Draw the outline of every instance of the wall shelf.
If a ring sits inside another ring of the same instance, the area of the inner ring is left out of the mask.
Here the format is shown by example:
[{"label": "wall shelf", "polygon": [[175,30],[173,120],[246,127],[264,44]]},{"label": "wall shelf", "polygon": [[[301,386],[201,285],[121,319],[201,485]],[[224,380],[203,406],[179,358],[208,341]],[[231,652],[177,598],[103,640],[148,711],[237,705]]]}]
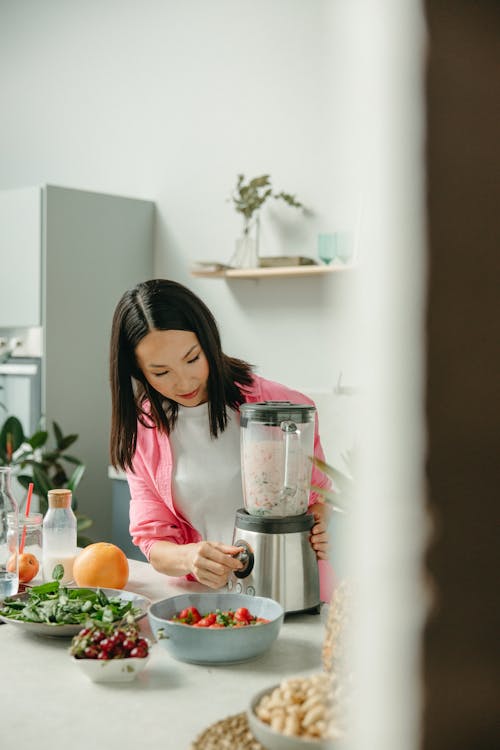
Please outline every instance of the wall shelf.
[{"label": "wall shelf", "polygon": [[203,270],[191,270],[191,275],[195,277],[210,278],[237,279],[260,279],[274,277],[295,277],[323,275],[334,273],[339,273],[352,270],[357,267],[355,265],[333,264],[328,266],[324,265],[308,265],[242,268],[233,268],[213,271]]}]

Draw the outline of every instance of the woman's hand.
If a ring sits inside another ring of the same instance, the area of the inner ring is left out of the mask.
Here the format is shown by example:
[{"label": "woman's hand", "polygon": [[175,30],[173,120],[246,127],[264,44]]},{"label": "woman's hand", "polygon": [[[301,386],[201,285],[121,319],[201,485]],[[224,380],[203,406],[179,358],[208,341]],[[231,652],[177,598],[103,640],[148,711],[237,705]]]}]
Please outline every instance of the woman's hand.
[{"label": "woman's hand", "polygon": [[186,545],[188,557],[189,570],[200,583],[215,589],[223,587],[227,582],[228,578],[232,571],[241,569],[244,565],[233,556],[242,551],[240,547],[231,546],[216,542],[201,541],[197,543]]},{"label": "woman's hand", "polygon": [[328,531],[328,524],[331,512],[326,503],[315,503],[308,508],[315,518],[315,523],[311,530],[310,541],[312,547],[316,554],[317,560],[328,559],[329,538]]}]

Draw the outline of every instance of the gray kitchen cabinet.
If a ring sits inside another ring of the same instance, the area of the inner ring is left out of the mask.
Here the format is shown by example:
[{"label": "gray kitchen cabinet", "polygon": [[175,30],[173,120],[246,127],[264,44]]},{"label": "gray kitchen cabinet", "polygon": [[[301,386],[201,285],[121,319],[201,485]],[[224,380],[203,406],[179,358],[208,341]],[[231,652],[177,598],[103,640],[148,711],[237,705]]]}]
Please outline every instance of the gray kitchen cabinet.
[{"label": "gray kitchen cabinet", "polygon": [[110,467],[108,473],[111,480],[112,492],[112,526],[111,541],[126,553],[128,558],[142,561],[146,560],[145,556],[137,546],[133,544],[129,531],[129,515],[130,493],[128,483],[123,473],[115,470]]},{"label": "gray kitchen cabinet", "polygon": [[[126,289],[153,276],[154,202],[149,201],[49,185],[0,192],[0,338],[11,341],[14,336],[20,343],[9,360],[14,363],[17,357],[37,357],[41,363],[41,410],[49,430],[53,421],[57,422],[65,434],[76,433],[79,439],[69,451],[86,463],[86,471],[77,492],[79,511],[95,520],[88,536],[97,540],[110,538],[112,517],[111,487],[108,478],[110,416],[109,345],[112,317],[116,303]],[[34,352],[28,342],[36,342]]]},{"label": "gray kitchen cabinet", "polygon": [[41,274],[42,262],[41,243],[42,235],[41,188],[27,188],[0,192],[0,323],[1,327],[26,326],[39,326],[41,322]]}]

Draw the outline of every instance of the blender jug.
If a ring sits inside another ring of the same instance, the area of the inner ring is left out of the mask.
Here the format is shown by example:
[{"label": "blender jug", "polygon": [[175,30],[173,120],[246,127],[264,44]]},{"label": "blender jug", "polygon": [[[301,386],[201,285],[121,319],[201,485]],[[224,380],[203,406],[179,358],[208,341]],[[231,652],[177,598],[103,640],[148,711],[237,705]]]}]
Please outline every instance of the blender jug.
[{"label": "blender jug", "polygon": [[245,509],[251,515],[281,518],[303,514],[308,509],[312,467],[311,459],[314,448],[315,406],[295,404],[285,401],[268,401],[257,403],[244,403],[240,408],[242,481]]}]

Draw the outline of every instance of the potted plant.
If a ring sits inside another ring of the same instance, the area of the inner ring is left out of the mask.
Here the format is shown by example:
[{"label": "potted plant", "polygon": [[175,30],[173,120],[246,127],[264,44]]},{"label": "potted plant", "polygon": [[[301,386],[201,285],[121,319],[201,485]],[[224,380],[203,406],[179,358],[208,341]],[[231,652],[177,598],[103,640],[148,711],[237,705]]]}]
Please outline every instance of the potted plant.
[{"label": "potted plant", "polygon": [[343,513],[347,511],[350,503],[355,492],[355,481],[351,473],[352,467],[355,462],[355,447],[343,454],[342,458],[347,468],[348,474],[315,457],[310,458],[315,466],[316,466],[333,481],[333,487],[328,489],[323,487],[312,485],[312,489],[323,497],[326,503],[330,505],[332,510]]},{"label": "potted plant", "polygon": [[260,210],[268,199],[282,200],[290,206],[299,208],[303,207],[301,202],[297,201],[294,195],[284,192],[274,193],[269,175],[262,175],[245,182],[244,174],[238,174],[236,187],[230,197],[237,212],[243,215],[243,231],[242,236],[236,240],[236,250],[229,264],[238,267],[258,267],[259,243]]},{"label": "potted plant", "polygon": [[[27,489],[31,481],[34,485],[32,492],[38,496],[40,513],[46,514],[48,506],[47,494],[50,489],[67,488],[73,492],[73,509],[77,518],[78,546],[85,546],[93,541],[80,533],[92,525],[91,519],[77,512],[77,502],[74,494],[84,473],[86,467],[79,459],[67,453],[67,449],[78,439],[78,435],[72,434],[65,436],[56,422],[52,422],[55,446],[48,446],[49,432],[44,429],[39,429],[30,437],[25,436],[20,420],[14,416],[9,416],[4,422],[0,431],[0,463],[16,470],[16,478],[19,484]],[[72,467],[71,472],[67,465]]]}]

